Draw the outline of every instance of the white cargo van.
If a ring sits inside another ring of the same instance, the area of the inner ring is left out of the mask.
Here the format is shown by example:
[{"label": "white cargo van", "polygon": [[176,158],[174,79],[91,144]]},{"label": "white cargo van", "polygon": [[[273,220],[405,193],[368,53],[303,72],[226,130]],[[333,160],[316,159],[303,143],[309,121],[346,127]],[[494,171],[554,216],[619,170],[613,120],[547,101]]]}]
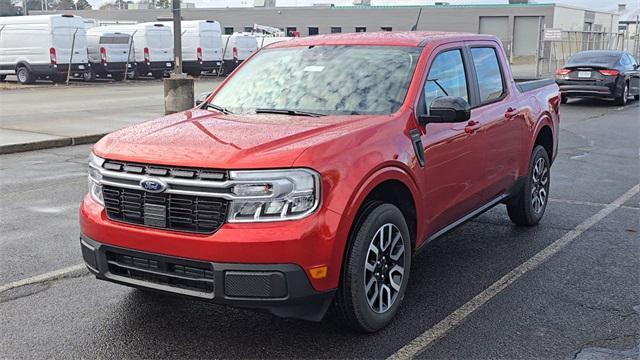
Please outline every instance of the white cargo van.
[{"label": "white cargo van", "polygon": [[154,23],[143,23],[127,25],[109,25],[104,28],[111,32],[118,32],[128,34],[133,37],[133,52],[132,56],[135,56],[136,67],[134,70],[134,78],[151,74],[154,78],[161,78],[174,69],[173,43],[173,34],[172,29],[159,21]]},{"label": "white cargo van", "polygon": [[291,40],[296,38],[294,37],[290,37],[268,36],[259,36],[258,34],[257,38],[258,48],[260,49],[270,44],[282,41],[286,41]]},{"label": "white cargo van", "polygon": [[132,37],[128,34],[117,32],[113,32],[104,27],[95,27],[87,30],[87,48],[89,60],[91,64],[91,71],[85,73],[85,80],[91,81],[98,77],[106,78],[109,74],[115,81],[120,81],[124,79],[128,70],[132,70],[136,60],[129,56],[130,46],[133,47],[130,43]]},{"label": "white cargo van", "polygon": [[4,80],[7,75],[15,74],[21,84],[33,83],[38,79],[48,79],[58,82],[65,81],[70,65],[72,74],[81,74],[89,70],[86,45],[85,25],[83,19],[77,15],[51,15],[0,17],[0,80]]},{"label": "white cargo van", "polygon": [[[221,28],[219,22],[212,20],[196,20],[192,21],[182,21],[181,25],[182,33],[182,64],[184,72],[193,76],[198,76],[203,72],[210,72],[219,69],[222,62],[222,47]],[[164,23],[172,29],[173,24],[169,22]]]},{"label": "white cargo van", "polygon": [[234,70],[236,67],[250,56],[257,51],[258,47],[256,37],[250,33],[235,33],[231,35],[222,35],[222,44],[224,49],[223,68],[224,73],[227,74]]}]

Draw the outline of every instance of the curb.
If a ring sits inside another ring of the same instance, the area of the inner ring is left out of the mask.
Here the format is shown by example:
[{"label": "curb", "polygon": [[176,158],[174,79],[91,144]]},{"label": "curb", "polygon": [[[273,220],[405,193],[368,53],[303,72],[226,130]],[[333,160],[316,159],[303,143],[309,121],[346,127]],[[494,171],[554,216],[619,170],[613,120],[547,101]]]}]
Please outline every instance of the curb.
[{"label": "curb", "polygon": [[47,149],[52,148],[85,144],[96,142],[109,133],[102,133],[100,134],[84,135],[75,137],[56,139],[16,144],[4,145],[0,146],[0,155],[22,152]]}]

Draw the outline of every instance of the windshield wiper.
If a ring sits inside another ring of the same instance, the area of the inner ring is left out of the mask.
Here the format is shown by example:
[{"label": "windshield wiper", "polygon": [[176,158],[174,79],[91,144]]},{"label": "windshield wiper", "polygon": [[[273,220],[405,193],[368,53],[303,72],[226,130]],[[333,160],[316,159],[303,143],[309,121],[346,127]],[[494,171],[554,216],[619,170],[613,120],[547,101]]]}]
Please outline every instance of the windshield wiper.
[{"label": "windshield wiper", "polygon": [[210,103],[208,103],[205,108],[207,109],[211,108],[218,111],[223,113],[224,114],[233,114],[231,111],[224,107]]},{"label": "windshield wiper", "polygon": [[256,114],[263,113],[280,114],[284,114],[298,116],[305,116],[316,117],[325,116],[325,114],[316,113],[296,110],[288,109],[274,109],[262,108],[258,108],[254,110]]},{"label": "windshield wiper", "polygon": [[449,95],[442,85],[439,83],[437,79],[427,79],[427,81],[431,81],[433,82],[444,92],[445,96],[449,96]]}]

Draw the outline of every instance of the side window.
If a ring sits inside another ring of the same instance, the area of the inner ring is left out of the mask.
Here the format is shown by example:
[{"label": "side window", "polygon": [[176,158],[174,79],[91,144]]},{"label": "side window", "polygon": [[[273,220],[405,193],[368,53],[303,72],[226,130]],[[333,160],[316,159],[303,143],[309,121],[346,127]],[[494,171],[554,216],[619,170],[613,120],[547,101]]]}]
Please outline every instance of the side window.
[{"label": "side window", "polygon": [[620,61],[620,64],[624,66],[625,68],[630,67],[631,63],[627,55],[625,54],[623,54]]},{"label": "side window", "polygon": [[432,102],[435,98],[445,96],[451,96],[460,97],[468,101],[468,90],[466,76],[461,51],[458,49],[451,50],[438,54],[432,63],[424,87],[424,104],[427,110]]},{"label": "side window", "polygon": [[475,48],[471,48],[472,57],[478,80],[480,96],[480,102],[485,103],[500,98],[504,92],[503,79],[495,49],[491,47],[479,47]]}]

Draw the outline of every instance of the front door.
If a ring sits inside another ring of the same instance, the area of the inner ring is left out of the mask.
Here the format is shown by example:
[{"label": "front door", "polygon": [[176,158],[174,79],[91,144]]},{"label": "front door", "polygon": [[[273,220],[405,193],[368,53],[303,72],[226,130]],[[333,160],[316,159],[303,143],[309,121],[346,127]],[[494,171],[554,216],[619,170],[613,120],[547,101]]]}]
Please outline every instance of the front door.
[{"label": "front door", "polygon": [[[478,143],[473,117],[469,122],[459,123],[433,123],[427,124],[421,137],[424,148],[424,177],[426,220],[430,236],[482,205],[482,190],[484,162],[483,152]],[[469,101],[469,73],[463,57],[463,44],[450,44],[445,48],[436,49],[436,54],[428,68],[428,74],[423,85],[423,92],[419,105],[425,113],[435,98],[443,96],[457,96]]]}]

